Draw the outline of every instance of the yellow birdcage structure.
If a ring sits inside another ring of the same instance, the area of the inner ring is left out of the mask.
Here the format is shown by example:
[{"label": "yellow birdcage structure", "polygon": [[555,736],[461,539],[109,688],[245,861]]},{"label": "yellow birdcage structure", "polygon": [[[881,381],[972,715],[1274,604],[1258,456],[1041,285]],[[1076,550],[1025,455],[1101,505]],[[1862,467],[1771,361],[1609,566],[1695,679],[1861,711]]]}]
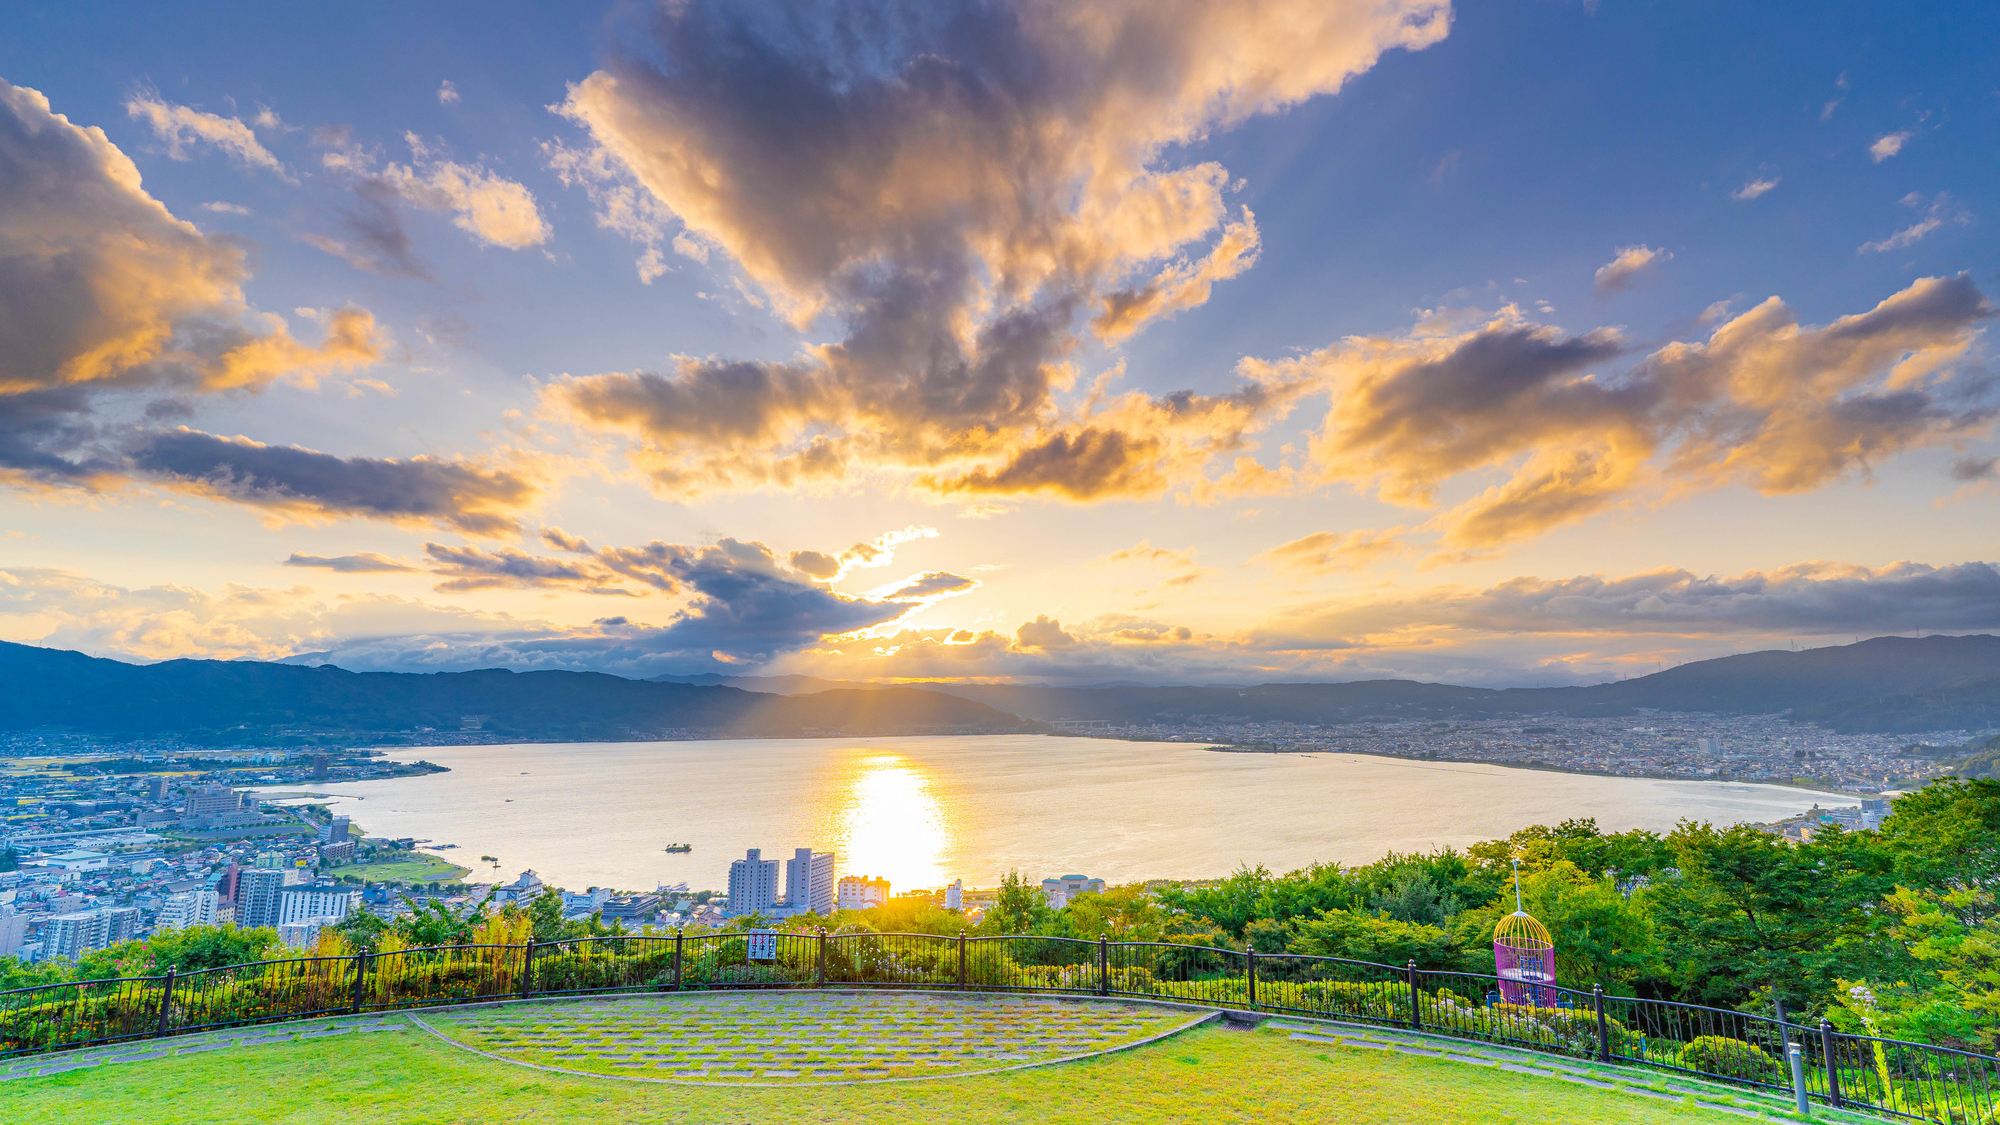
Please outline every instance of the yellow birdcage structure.
[{"label": "yellow birdcage structure", "polygon": [[1494,954],[1501,998],[1505,1003],[1538,1006],[1556,1006],[1553,939],[1547,928],[1523,909],[1517,860],[1514,875],[1518,910],[1498,920],[1494,938]]}]

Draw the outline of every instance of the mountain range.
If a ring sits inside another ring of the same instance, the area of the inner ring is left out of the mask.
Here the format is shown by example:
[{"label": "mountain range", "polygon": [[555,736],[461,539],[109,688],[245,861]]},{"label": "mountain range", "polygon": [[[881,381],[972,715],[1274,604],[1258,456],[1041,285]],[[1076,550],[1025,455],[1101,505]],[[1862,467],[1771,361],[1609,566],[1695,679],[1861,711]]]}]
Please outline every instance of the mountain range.
[{"label": "mountain range", "polygon": [[[1330,725],[1401,718],[1450,719],[1503,718],[1522,715],[1617,716],[1648,710],[1741,715],[1789,712],[1791,718],[1848,733],[1986,729],[2000,724],[2000,636],[1879,637],[1848,645],[1793,651],[1769,650],[1698,661],[1654,674],[1586,687],[1486,689],[1401,680],[1243,685],[1053,687],[925,682],[913,685],[978,701],[1026,719],[1048,722],[1104,720],[1122,724],[1168,721],[1289,722]],[[707,682],[782,694],[869,688],[872,684],[789,677],[704,677]]]},{"label": "mountain range", "polygon": [[820,734],[998,733],[1042,728],[974,701],[913,687],[871,692],[843,688],[788,697],[733,688],[639,681],[592,672],[486,670],[429,674],[352,672],[329,665],[314,667],[254,661],[176,660],[141,666],[71,652],[0,642],[0,732],[65,731],[96,736],[174,738],[221,745],[281,742],[440,742],[440,732],[480,732],[480,739],[607,741],[696,737],[783,737]]},{"label": "mountain range", "polygon": [[1586,687],[1489,689],[1401,680],[1243,685],[1065,687],[934,682],[890,686],[788,677],[697,677],[643,681],[590,672],[485,670],[435,673],[352,672],[334,666],[250,661],[174,660],[142,666],[68,651],[0,642],[0,732],[64,731],[101,737],[173,738],[222,745],[283,742],[440,742],[459,732],[478,732],[478,739],[610,741],[653,738],[1028,732],[1062,721],[1100,720],[1123,724],[1198,722],[1286,722],[1327,725],[1394,719],[1478,719],[1537,715],[1618,716],[1649,710],[1739,714],[1781,714],[1841,731],[1987,730],[2000,722],[2000,636],[1878,637],[1855,644],[1799,651],[1764,651],[1695,662],[1651,675]]}]

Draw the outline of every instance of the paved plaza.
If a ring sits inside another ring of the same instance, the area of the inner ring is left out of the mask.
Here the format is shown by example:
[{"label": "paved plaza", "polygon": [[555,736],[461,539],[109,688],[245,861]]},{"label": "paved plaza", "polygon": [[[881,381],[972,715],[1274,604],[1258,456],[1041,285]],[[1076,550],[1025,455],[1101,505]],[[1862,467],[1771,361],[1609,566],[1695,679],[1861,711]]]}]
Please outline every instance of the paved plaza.
[{"label": "paved plaza", "polygon": [[424,1013],[421,1021],[453,1042],[507,1061],[615,1077],[727,1083],[797,1083],[943,1077],[1058,1061],[1120,1048],[1175,1032],[1215,1017],[1209,1014],[1127,1003],[1020,996],[955,996],[909,993],[859,994],[816,992],[653,995],[542,1001],[477,1009]]},{"label": "paved plaza", "polygon": [[171,1057],[271,1044],[311,1041],[370,1032],[403,1032],[415,1029],[400,1013],[246,1026],[218,1031],[132,1041],[126,1043],[24,1056],[0,1062],[0,1082],[17,1078]]}]

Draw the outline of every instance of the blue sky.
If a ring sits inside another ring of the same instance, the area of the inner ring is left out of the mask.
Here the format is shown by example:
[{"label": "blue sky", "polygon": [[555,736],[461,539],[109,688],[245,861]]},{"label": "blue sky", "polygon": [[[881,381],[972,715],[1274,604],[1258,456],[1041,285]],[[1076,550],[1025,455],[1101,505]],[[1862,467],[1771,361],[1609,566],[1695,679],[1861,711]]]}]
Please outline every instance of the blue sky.
[{"label": "blue sky", "polygon": [[[222,354],[97,376],[1,371],[20,394],[86,387],[62,440],[33,438],[80,469],[19,469],[2,497],[0,636],[132,657],[326,654],[357,667],[574,666],[644,674],[724,668],[860,677],[1251,679],[1400,675],[1503,683],[1589,680],[1743,647],[2000,624],[2000,572],[1994,571],[1990,299],[2000,281],[1992,152],[2000,151],[1999,15],[1989,6],[1386,3],[1294,8],[1275,0],[1229,11],[1102,5],[695,5],[678,16],[639,6],[438,5],[365,11],[73,4],[24,14],[0,42],[0,76],[133,161],[149,197],[200,231],[202,255],[243,251],[231,297],[160,315],[291,343],[245,384],[224,386]],[[1173,237],[1057,202],[1083,185],[1129,204],[1161,177],[1193,193]],[[1036,329],[1033,363],[980,390],[937,373],[939,345],[983,371],[1011,309]],[[1128,330],[1105,330],[1091,309],[1141,292],[1177,294]],[[1096,56],[1048,28],[1088,16],[1140,45]],[[1068,135],[1078,157],[1006,148],[1005,122]],[[860,341],[938,332],[929,359],[857,351]],[[255,138],[242,151],[158,124],[175,114]],[[371,319],[346,354],[320,343],[344,308]],[[1267,67],[1303,85],[1230,109]],[[342,463],[285,458],[207,436],[329,453]],[[901,151],[922,174],[868,181],[882,154]],[[956,135],[925,135],[910,107],[957,115]],[[0,262],[30,260],[29,238],[0,234]],[[922,86],[925,56],[968,85]],[[46,406],[0,395],[0,424]],[[1902,296],[1873,322],[1814,334]]]}]

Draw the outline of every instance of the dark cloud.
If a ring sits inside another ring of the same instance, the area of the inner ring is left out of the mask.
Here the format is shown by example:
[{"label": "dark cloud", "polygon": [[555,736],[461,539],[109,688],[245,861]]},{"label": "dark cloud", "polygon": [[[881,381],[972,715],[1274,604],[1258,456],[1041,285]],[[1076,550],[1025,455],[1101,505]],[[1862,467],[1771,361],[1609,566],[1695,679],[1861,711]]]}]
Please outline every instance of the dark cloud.
[{"label": "dark cloud", "polygon": [[86,448],[98,434],[95,426],[88,420],[89,394],[81,387],[66,387],[0,396],[0,479],[9,476],[46,483],[83,483],[115,473],[118,462]]},{"label": "dark cloud", "polygon": [[344,573],[365,573],[411,571],[417,568],[372,552],[364,552],[357,554],[327,557],[294,553],[285,560],[283,565],[294,567],[317,568]]},{"label": "dark cloud", "polygon": [[2000,458],[1961,457],[1953,460],[1950,467],[1950,475],[1955,480],[1967,483],[1991,478],[1995,475],[1996,467],[2000,467]]},{"label": "dark cloud", "polygon": [[424,548],[431,561],[431,572],[446,578],[437,587],[440,591],[460,592],[484,589],[565,585],[589,588],[601,585],[605,577],[603,571],[591,565],[532,556],[514,548],[501,548],[491,552],[472,547],[455,547],[426,542]]},{"label": "dark cloud", "polygon": [[571,553],[588,554],[593,550],[587,541],[569,535],[560,528],[548,527],[540,530],[540,537],[551,546],[559,550]]},{"label": "dark cloud", "polygon": [[1905,562],[1874,569],[1834,563],[1813,563],[1724,577],[1667,569],[1622,577],[1587,576],[1552,580],[1520,578],[1481,590],[1428,591],[1419,596],[1333,604],[1299,612],[1293,621],[1260,631],[1264,640],[1359,635],[1428,626],[1501,633],[1770,633],[1808,635],[1890,633],[1921,629],[1961,631],[2000,627],[2000,567],[1982,561],[1941,567]]},{"label": "dark cloud", "polygon": [[935,483],[944,492],[1004,493],[1055,492],[1083,501],[1109,495],[1131,495],[1154,491],[1164,482],[1157,466],[1164,451],[1161,442],[1119,430],[1090,427],[1071,433],[1059,433],[1020,451],[996,470],[981,469]]},{"label": "dark cloud", "polygon": [[885,601],[904,601],[938,597],[943,595],[962,592],[976,587],[980,584],[975,580],[946,572],[929,572],[915,578],[892,592],[882,595]]},{"label": "dark cloud", "polygon": [[[663,624],[649,626],[625,616],[602,618],[583,631],[539,627],[469,633],[351,638],[325,647],[330,661],[354,669],[444,669],[487,667],[589,669],[636,676],[752,668],[821,642],[823,638],[893,621],[914,608],[910,601],[874,600],[844,596],[788,571],[765,545],[728,539],[701,548],[659,543],[614,551],[632,570],[689,595],[687,603]],[[489,575],[526,583],[575,584],[590,580],[585,572],[571,578],[559,570],[568,563],[530,558],[517,552],[457,550],[432,546],[427,549],[440,566],[461,569],[472,582]],[[607,547],[589,563],[574,564],[582,571],[615,554]]]},{"label": "dark cloud", "polygon": [[343,240],[314,234],[303,236],[309,244],[345,260],[352,266],[386,277],[431,281],[434,276],[430,266],[416,254],[413,241],[396,206],[402,198],[395,186],[379,178],[371,176],[353,184],[354,203],[341,211]]},{"label": "dark cloud", "polygon": [[537,497],[537,484],[517,472],[425,457],[402,459],[346,458],[294,447],[265,445],[245,438],[228,438],[184,428],[142,435],[132,453],[132,465],[140,473],[208,494],[248,504],[332,516],[359,516],[401,521],[426,520],[480,536],[516,530],[514,512]]}]

